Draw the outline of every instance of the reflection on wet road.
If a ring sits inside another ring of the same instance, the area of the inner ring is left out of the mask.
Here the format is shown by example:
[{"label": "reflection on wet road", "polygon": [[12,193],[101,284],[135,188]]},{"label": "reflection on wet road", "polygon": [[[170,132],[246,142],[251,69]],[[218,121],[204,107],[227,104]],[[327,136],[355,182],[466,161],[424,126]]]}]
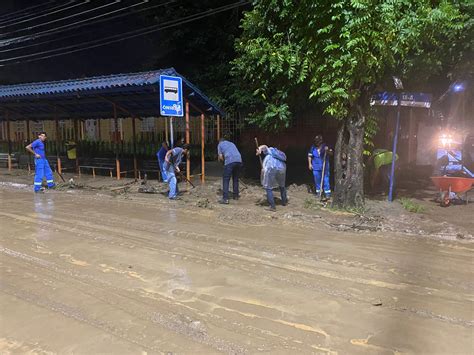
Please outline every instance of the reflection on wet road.
[{"label": "reflection on wet road", "polygon": [[77,192],[68,193],[54,192],[38,195],[25,190],[0,186],[0,249],[2,333],[0,337],[1,352],[108,353],[312,353],[472,353],[473,309],[473,257],[471,244],[391,236],[338,233],[324,227],[307,229],[276,222],[265,226],[221,224],[211,212],[190,207],[183,208],[162,199],[123,199]]}]

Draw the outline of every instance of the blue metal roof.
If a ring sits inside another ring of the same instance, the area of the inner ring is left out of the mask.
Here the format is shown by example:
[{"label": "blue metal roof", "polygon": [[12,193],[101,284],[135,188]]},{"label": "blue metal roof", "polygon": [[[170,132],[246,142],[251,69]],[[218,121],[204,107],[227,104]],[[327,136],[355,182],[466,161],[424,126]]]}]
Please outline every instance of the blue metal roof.
[{"label": "blue metal roof", "polygon": [[215,104],[196,87],[172,68],[145,72],[101,76],[79,79],[6,85],[0,85],[0,120],[5,118],[5,111],[9,110],[9,118],[13,120],[30,119],[51,119],[53,107],[57,108],[56,114],[58,118],[65,118],[69,114],[86,118],[110,117],[110,100],[138,116],[151,115],[159,116],[159,75],[167,75],[180,76],[183,80],[184,97],[200,110],[208,114],[225,114]]}]

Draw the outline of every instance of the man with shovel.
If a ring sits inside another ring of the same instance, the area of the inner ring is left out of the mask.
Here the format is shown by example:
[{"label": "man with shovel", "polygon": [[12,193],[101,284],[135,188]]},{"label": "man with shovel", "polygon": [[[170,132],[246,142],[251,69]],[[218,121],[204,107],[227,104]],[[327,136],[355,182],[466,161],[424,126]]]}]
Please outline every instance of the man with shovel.
[{"label": "man with shovel", "polygon": [[189,149],[189,144],[185,144],[181,147],[176,147],[170,150],[166,153],[165,160],[165,167],[167,179],[168,184],[170,189],[169,192],[168,197],[170,200],[174,200],[178,199],[178,186],[177,182],[176,173],[180,173],[179,166],[183,157],[188,155]]},{"label": "man with shovel", "polygon": [[233,183],[233,199],[238,201],[239,197],[239,176],[242,166],[242,160],[241,155],[235,144],[229,141],[226,136],[225,136],[220,139],[218,147],[218,160],[224,162],[223,183],[223,198],[218,202],[221,204],[229,204],[229,188],[230,180],[232,177]]},{"label": "man with shovel", "polygon": [[[286,206],[288,202],[287,194],[285,185],[286,175],[286,154],[274,147],[269,147],[265,145],[262,145],[257,147],[256,156],[266,155],[262,162],[261,160],[262,167],[261,182],[265,190],[266,190],[267,200],[270,206],[268,210],[272,212],[276,212],[276,207],[272,189],[277,187],[280,189],[282,205]],[[257,140],[256,142],[258,146]]]},{"label": "man with shovel", "polygon": [[332,150],[324,143],[322,135],[315,135],[314,143],[311,147],[308,153],[308,166],[309,170],[313,172],[313,174],[316,190],[316,194],[321,200],[324,191],[325,198],[328,199],[331,197],[329,165],[329,155],[332,154]]}]

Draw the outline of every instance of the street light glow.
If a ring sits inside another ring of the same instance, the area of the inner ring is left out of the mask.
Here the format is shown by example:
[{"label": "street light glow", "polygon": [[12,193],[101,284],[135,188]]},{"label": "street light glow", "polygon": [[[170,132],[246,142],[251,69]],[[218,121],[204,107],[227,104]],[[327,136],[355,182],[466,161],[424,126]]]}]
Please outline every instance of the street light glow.
[{"label": "street light glow", "polygon": [[464,84],[462,83],[456,83],[458,84],[454,84],[453,89],[454,92],[460,92],[464,90]]}]

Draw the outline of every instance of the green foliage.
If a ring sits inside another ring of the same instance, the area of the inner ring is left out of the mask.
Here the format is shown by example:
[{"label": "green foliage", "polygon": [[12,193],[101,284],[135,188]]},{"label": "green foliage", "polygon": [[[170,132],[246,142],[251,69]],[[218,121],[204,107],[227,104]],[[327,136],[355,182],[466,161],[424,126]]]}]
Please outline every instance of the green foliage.
[{"label": "green foliage", "polygon": [[399,202],[407,211],[415,213],[422,213],[425,211],[425,207],[421,205],[416,203],[412,200],[408,198],[400,198]]},{"label": "green foliage", "polygon": [[378,121],[376,116],[372,114],[370,114],[366,116],[365,124],[364,139],[364,150],[363,154],[367,156],[369,156],[374,147],[373,139],[377,133],[378,131]]},{"label": "green foliage", "polygon": [[[268,128],[288,125],[291,118],[291,96],[302,95],[313,98],[324,105],[326,113],[338,119],[344,119],[352,115],[359,115],[363,117],[367,114],[370,95],[379,87],[391,87],[391,76],[395,73],[410,76],[420,80],[442,69],[446,51],[466,30],[469,17],[462,13],[463,9],[459,2],[418,0],[379,1],[363,0],[345,0],[325,1],[303,0],[298,1],[282,0],[256,0],[252,11],[246,13],[241,25],[243,32],[235,45],[238,56],[233,62],[234,75],[249,84],[248,91],[253,97],[253,113],[251,121]],[[369,119],[369,137],[374,134],[374,123]],[[420,69],[429,68],[428,72]]]}]

